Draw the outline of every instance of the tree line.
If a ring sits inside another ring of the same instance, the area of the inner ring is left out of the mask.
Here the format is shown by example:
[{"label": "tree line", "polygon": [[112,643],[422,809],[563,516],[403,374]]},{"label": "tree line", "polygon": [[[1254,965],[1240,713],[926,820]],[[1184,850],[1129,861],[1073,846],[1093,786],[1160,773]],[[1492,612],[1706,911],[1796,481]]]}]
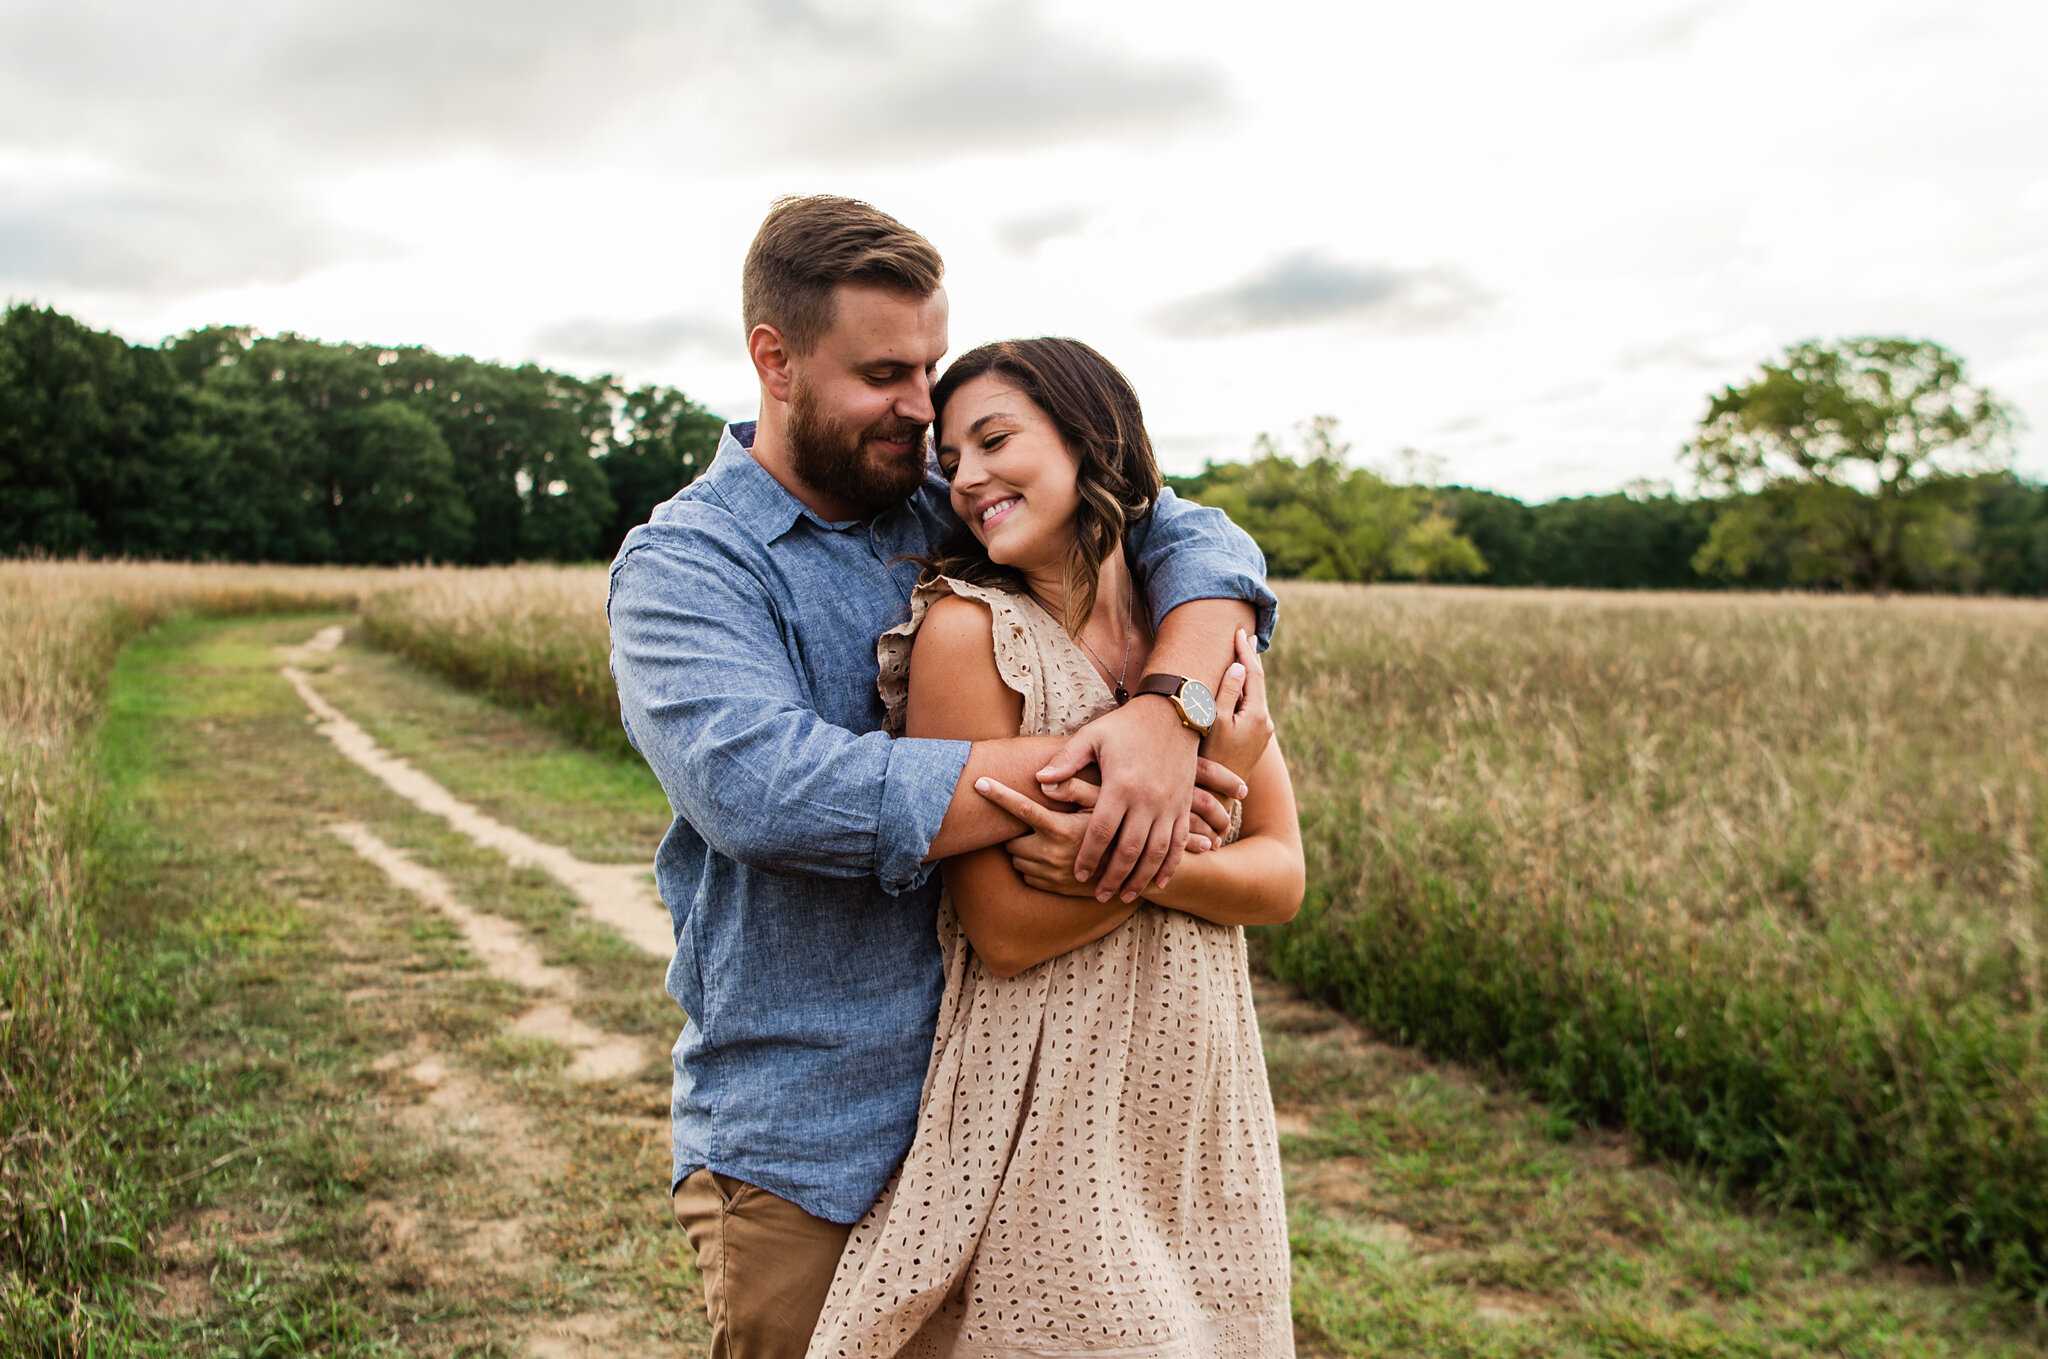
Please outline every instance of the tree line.
[{"label": "tree line", "polygon": [[[54,310],[18,304],[0,316],[0,553],[357,564],[602,560],[652,509],[709,465],[723,422],[677,390],[438,354],[424,347],[340,344],[231,327],[203,327],[154,347],[131,344]],[[1167,478],[1180,494],[1223,508],[1261,543],[1274,576],[1341,581],[1416,580],[1627,589],[1826,588],[2048,594],[2048,488],[2010,471],[2011,413],[1965,374],[1960,360],[1932,342],[1866,337],[1796,346],[1714,397],[1685,456],[1706,494],[1690,499],[1650,487],[1532,504],[1485,490],[1439,483],[1421,458],[1393,475],[1353,465],[1334,418],[1314,418],[1289,442],[1261,435],[1248,461],[1212,462],[1194,476]]]},{"label": "tree line", "polygon": [[1249,463],[1211,462],[1197,475],[1167,478],[1177,492],[1224,509],[1259,541],[1275,575],[1339,581],[1422,580],[1621,589],[1819,588],[2048,594],[2048,486],[2014,474],[2010,436],[2016,419],[1988,390],[1968,380],[1961,360],[1935,343],[1887,336],[1794,345],[1751,378],[1712,396],[1695,438],[1682,451],[1704,492],[1690,499],[1640,483],[1625,492],[1530,503],[1476,488],[1436,485],[1411,454],[1405,478],[1351,465],[1333,419],[1321,416],[1299,428],[1296,449],[1261,435]]},{"label": "tree line", "polygon": [[576,561],[609,556],[626,532],[710,461],[723,422],[677,391],[443,355],[422,347],[339,344],[230,327],[200,328],[156,347],[135,345],[56,311],[24,304],[10,307],[0,321],[0,552],[312,563]]}]

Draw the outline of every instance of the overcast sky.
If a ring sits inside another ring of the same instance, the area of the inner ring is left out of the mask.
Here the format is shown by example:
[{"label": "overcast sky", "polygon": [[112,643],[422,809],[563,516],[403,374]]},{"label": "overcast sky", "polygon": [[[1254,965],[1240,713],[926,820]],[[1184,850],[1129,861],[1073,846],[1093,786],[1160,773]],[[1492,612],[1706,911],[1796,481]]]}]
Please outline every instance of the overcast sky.
[{"label": "overcast sky", "polygon": [[1538,499],[1682,477],[1676,456],[1711,392],[1798,339],[1878,332],[1941,340],[2022,413],[2021,468],[2048,476],[2048,7],[2030,0],[1445,0],[1425,4],[796,0],[264,0],[0,0],[0,295],[54,305],[141,342],[219,321],[340,339],[400,343],[676,384],[727,418],[751,417],[756,397],[737,318],[739,262],[763,211],[780,194],[827,191],[867,198],[927,234],[947,257],[955,353],[985,339],[1052,332],[1090,340],[1132,374],[1168,471],[1245,455],[1255,434],[1333,414],[1362,462],[1391,466],[1403,446],[1441,460],[1444,477]]}]

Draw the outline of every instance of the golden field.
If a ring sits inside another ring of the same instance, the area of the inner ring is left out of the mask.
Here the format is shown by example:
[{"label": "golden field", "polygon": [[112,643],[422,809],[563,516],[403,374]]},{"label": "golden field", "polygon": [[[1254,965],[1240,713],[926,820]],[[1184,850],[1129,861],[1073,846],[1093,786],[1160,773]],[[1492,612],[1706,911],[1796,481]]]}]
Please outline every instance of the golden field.
[{"label": "golden field", "polygon": [[[2048,796],[2048,604],[1996,600],[1667,595],[1288,585],[1268,676],[1301,797],[1313,888],[1300,920],[1259,940],[1267,967],[1390,1034],[1460,1059],[1500,1065],[1547,1099],[1562,1129],[1579,1119],[1624,1124],[1638,1143],[1836,1227],[1866,1230],[1908,1256],[1978,1265],[2022,1293],[2041,1289],[2048,1252],[2048,1011],[2043,1001],[2048,910],[2040,864]],[[601,568],[366,571],[18,564],[0,567],[0,737],[6,834],[10,1104],[59,1099],[67,1034],[89,1028],[90,999],[50,985],[29,1063],[22,996],[54,975],[87,975],[71,925],[91,782],[76,753],[120,640],[168,612],[359,607],[368,640],[505,702],[541,713],[591,743],[618,745],[616,703],[608,682]]]}]

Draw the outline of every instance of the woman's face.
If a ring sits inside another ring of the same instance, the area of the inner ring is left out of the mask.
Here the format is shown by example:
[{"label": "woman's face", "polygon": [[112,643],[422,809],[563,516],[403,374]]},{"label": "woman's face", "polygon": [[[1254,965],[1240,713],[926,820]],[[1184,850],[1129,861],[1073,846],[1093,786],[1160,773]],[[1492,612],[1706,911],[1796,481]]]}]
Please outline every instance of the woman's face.
[{"label": "woman's face", "polygon": [[960,386],[940,415],[938,461],[951,484],[952,507],[988,551],[989,559],[1025,572],[1060,570],[1073,539],[1072,522],[1080,501],[1078,482],[1079,458],[1067,446],[1048,416],[1029,398],[999,374],[984,374]]}]

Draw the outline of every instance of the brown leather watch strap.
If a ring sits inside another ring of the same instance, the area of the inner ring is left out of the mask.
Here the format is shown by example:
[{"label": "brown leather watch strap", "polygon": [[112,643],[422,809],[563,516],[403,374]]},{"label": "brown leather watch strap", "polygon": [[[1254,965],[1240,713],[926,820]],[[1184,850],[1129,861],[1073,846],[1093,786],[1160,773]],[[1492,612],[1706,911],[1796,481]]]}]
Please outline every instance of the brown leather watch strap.
[{"label": "brown leather watch strap", "polygon": [[1185,677],[1160,672],[1144,676],[1132,691],[1133,695],[1154,694],[1172,697],[1178,694],[1188,681]]}]

